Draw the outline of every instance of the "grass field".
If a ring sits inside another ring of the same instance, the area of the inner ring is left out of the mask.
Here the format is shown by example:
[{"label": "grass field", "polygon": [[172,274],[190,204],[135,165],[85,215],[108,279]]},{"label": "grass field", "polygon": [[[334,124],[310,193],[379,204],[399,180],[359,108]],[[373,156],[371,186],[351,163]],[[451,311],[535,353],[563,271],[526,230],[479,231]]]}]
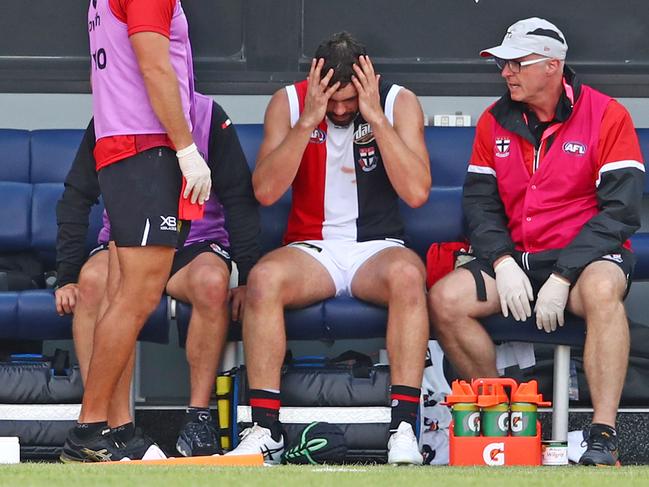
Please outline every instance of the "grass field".
[{"label": "grass field", "polygon": [[67,487],[104,485],[109,486],[165,487],[170,485],[225,487],[253,486],[310,487],[324,486],[347,487],[374,487],[381,486],[412,487],[416,486],[445,487],[457,486],[468,487],[548,487],[553,486],[580,487],[617,485],[622,486],[649,486],[649,467],[598,468],[568,467],[540,467],[536,468],[496,467],[465,468],[455,467],[408,467],[400,468],[385,466],[331,466],[327,467],[293,466],[263,467],[259,468],[161,467],[41,464],[26,464],[0,467],[0,486],[28,486]]}]

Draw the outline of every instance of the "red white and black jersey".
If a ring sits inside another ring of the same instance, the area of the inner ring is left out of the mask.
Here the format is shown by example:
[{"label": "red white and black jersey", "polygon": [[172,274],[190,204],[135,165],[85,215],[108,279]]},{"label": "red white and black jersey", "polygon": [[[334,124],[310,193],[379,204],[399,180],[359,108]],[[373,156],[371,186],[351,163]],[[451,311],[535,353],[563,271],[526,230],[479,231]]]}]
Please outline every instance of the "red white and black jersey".
[{"label": "red white and black jersey", "polygon": [[[353,123],[346,127],[337,127],[326,116],[313,132],[292,185],[292,203],[284,244],[297,241],[334,239],[364,241],[390,238],[403,240],[403,225],[398,208],[398,196],[388,178],[372,128],[359,113]],[[291,127],[296,124],[303,109],[307,88],[307,80],[286,87],[290,107]],[[388,120],[392,124],[395,99],[402,87],[380,81],[380,102]]]}]

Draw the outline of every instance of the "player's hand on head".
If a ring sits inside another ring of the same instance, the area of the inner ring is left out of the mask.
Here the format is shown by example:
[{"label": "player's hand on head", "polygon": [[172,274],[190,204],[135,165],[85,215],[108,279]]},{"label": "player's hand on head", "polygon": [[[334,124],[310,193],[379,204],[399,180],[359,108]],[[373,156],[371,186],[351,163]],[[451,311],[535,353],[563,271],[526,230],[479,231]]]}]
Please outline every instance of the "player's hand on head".
[{"label": "player's hand on head", "polygon": [[355,75],[352,76],[352,81],[358,93],[359,110],[364,119],[370,124],[378,122],[384,115],[380,102],[379,82],[380,76],[375,73],[373,66],[368,56],[360,56],[357,63],[353,65]]},{"label": "player's hand on head", "polygon": [[340,86],[340,82],[336,82],[331,87],[329,84],[334,74],[334,69],[329,69],[327,73],[322,77],[322,71],[324,64],[324,59],[312,59],[311,67],[308,78],[307,91],[305,99],[304,108],[300,117],[304,124],[311,128],[316,128],[319,123],[323,120],[326,114],[329,98],[337,91]]},{"label": "player's hand on head", "polygon": [[78,285],[75,283],[69,283],[55,290],[55,300],[57,313],[61,316],[68,314],[72,314],[74,311],[78,297]]},{"label": "player's hand on head", "polygon": [[211,188],[211,172],[203,157],[194,143],[176,152],[181,171],[186,181],[185,189],[183,193],[183,198],[190,198],[191,203],[196,203],[197,201],[202,204],[209,199]]}]

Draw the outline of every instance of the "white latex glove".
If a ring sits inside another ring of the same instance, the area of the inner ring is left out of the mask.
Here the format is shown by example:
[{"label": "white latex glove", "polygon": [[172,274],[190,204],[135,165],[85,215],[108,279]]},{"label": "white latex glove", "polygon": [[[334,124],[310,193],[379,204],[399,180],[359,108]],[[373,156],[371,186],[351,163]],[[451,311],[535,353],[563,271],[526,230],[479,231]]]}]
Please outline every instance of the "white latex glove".
[{"label": "white latex glove", "polygon": [[516,321],[524,321],[531,316],[532,311],[530,301],[533,301],[533,292],[531,284],[528,277],[510,255],[498,263],[494,269],[496,276],[496,284],[500,299],[501,309],[504,316],[508,317],[508,309]]},{"label": "white latex glove", "polygon": [[183,194],[183,198],[188,198],[191,193],[191,204],[197,201],[202,204],[209,199],[211,187],[211,173],[209,168],[194,143],[189,146],[180,150],[176,153],[181,171],[186,181],[185,190]]},{"label": "white latex glove", "polygon": [[555,331],[557,329],[557,325],[564,326],[564,310],[566,306],[570,290],[570,283],[552,273],[539,291],[535,308],[537,329],[543,329],[548,333]]}]

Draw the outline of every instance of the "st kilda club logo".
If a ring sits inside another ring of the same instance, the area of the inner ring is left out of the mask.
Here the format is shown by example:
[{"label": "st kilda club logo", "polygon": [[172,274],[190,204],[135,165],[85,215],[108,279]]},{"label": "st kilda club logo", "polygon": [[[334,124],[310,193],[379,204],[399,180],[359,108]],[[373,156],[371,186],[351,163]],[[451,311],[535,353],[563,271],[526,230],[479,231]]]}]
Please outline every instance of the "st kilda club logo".
[{"label": "st kilda club logo", "polygon": [[378,156],[375,147],[372,146],[368,147],[359,147],[359,158],[358,162],[363,172],[369,172],[376,168],[378,164]]},{"label": "st kilda club logo", "polygon": [[510,144],[511,142],[509,138],[503,137],[497,137],[495,141],[495,156],[502,158],[510,156]]}]

